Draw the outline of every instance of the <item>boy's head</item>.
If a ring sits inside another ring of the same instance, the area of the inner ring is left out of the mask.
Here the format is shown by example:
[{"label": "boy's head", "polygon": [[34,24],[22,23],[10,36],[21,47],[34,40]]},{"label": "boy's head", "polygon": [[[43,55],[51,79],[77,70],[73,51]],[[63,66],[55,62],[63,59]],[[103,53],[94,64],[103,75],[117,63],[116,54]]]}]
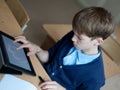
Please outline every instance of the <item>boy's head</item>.
[{"label": "boy's head", "polygon": [[105,39],[109,36],[110,36],[110,34],[114,32],[114,23],[113,18],[110,12],[109,12],[103,8],[101,7],[87,7],[89,8],[85,8],[80,11],[74,16],[72,24],[73,28],[73,30],[79,34],[79,35],[84,34],[94,39],[95,38],[100,37],[104,40]]}]

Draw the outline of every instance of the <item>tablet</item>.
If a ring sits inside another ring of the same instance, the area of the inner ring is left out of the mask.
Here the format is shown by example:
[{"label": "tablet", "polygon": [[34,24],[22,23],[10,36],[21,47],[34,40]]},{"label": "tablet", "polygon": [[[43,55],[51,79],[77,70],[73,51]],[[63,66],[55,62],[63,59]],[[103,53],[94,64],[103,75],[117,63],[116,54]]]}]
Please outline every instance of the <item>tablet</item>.
[{"label": "tablet", "polygon": [[1,55],[3,55],[4,64],[7,66],[22,72],[22,73],[24,72],[32,75],[36,75],[31,63],[29,57],[28,58],[27,53],[26,49],[22,49],[18,50],[16,48],[20,46],[22,43],[19,42],[15,43],[14,42],[14,38],[11,36],[1,31],[0,32],[0,45],[2,53]]}]

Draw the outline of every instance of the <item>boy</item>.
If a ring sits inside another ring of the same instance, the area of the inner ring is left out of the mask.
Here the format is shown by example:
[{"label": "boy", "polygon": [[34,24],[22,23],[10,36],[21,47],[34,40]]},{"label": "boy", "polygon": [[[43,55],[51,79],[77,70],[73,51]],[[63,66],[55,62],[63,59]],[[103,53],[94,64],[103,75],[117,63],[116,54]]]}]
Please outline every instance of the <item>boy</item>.
[{"label": "boy", "polygon": [[42,49],[38,46],[32,43],[25,39],[25,37],[21,36],[15,37],[15,42],[21,41],[24,44],[17,48],[18,49],[25,48],[29,48],[28,56],[34,54],[36,54],[41,62],[44,63],[43,65],[49,76],[51,77],[52,81],[47,81],[47,79],[44,83],[40,84],[41,89],[46,90],[100,90],[101,87],[105,84],[105,80],[103,63],[102,54],[100,46],[107,37],[111,35],[114,31],[114,23],[111,15],[108,11],[103,8],[99,7],[89,7],[83,9],[76,14],[73,19],[72,26],[73,26],[73,30],[71,31],[60,40],[51,48],[47,51]]}]

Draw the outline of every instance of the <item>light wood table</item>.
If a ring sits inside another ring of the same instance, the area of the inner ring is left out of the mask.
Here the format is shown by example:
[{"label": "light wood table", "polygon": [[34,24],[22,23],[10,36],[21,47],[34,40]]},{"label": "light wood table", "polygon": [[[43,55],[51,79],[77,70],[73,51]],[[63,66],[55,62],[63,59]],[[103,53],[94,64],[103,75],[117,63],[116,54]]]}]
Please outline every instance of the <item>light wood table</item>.
[{"label": "light wood table", "polygon": [[5,32],[13,36],[20,35],[22,34],[21,28],[20,27],[14,16],[9,8],[6,3],[5,0],[0,0],[0,30]]},{"label": "light wood table", "polygon": [[120,26],[117,26],[115,29],[114,35],[115,35],[114,41],[115,40],[120,46]]},{"label": "light wood table", "polygon": [[[19,25],[14,16],[8,7],[5,1],[6,0],[0,0],[0,30],[12,36],[16,36],[21,35],[23,34],[22,30]],[[39,61],[36,56],[32,55],[34,56],[30,56],[30,60],[32,63],[32,64],[37,76],[33,76],[26,74],[23,73],[22,75],[14,75],[20,78],[30,82],[34,84],[38,89],[38,90],[42,90],[38,87],[38,85],[40,81],[38,78],[38,74],[39,75],[43,78],[50,79],[46,72]],[[0,79],[3,79],[1,78],[5,75],[4,74],[0,74]]]},{"label": "light wood table", "polygon": [[[46,47],[43,47],[47,49],[54,44],[60,39],[68,32],[71,30],[72,30],[72,25],[70,24],[45,24],[44,23],[43,28],[46,32],[48,35],[45,41],[42,46],[46,46],[46,43],[48,46],[48,42],[51,42],[48,40],[52,40],[53,43],[53,41],[55,42],[51,45]],[[104,64],[105,70],[105,74],[107,78],[108,78],[116,74],[120,73],[120,69],[116,63],[107,55],[109,54],[107,54],[103,51]]]}]

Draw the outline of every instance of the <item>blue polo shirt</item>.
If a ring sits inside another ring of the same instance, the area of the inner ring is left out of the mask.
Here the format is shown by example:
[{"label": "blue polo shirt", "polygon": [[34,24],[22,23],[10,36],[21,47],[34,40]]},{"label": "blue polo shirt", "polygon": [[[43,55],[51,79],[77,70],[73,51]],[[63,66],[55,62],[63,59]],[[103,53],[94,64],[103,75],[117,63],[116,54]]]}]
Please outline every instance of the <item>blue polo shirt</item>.
[{"label": "blue polo shirt", "polygon": [[74,47],[72,47],[68,53],[63,59],[63,64],[66,65],[72,65],[85,64],[92,62],[94,59],[95,61],[95,57],[96,58],[100,55],[100,51],[98,54],[92,55],[88,55],[81,52],[82,51]]}]

